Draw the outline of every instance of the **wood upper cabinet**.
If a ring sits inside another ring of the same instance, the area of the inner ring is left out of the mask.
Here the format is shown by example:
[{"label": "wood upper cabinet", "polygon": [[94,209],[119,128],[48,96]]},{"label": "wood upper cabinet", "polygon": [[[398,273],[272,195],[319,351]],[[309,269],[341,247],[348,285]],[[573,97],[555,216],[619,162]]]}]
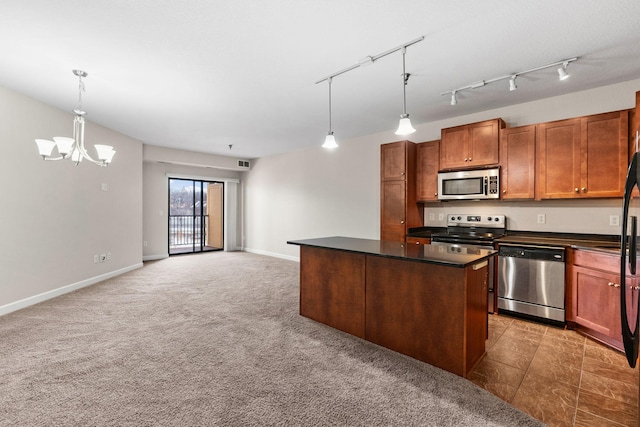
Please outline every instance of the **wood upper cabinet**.
[{"label": "wood upper cabinet", "polygon": [[440,140],[434,140],[417,144],[417,202],[437,200],[438,187],[437,176],[439,168],[440,148]]},{"label": "wood upper cabinet", "polygon": [[440,164],[440,169],[456,169],[498,164],[499,160],[499,135],[500,129],[505,128],[505,123],[501,118],[444,129],[441,130]]},{"label": "wood upper cabinet", "polygon": [[622,197],[624,192],[624,185],[628,163],[628,110],[539,124],[536,131],[536,198],[541,199],[568,198],[589,198]]},{"label": "wood upper cabinet", "polygon": [[500,155],[502,199],[533,199],[535,196],[535,146],[536,126],[533,125],[502,129],[500,135]]},{"label": "wood upper cabinet", "polygon": [[404,242],[409,227],[418,227],[423,225],[423,208],[416,203],[416,144],[409,141],[400,141],[381,145],[381,211],[380,218],[381,228],[380,239]]}]

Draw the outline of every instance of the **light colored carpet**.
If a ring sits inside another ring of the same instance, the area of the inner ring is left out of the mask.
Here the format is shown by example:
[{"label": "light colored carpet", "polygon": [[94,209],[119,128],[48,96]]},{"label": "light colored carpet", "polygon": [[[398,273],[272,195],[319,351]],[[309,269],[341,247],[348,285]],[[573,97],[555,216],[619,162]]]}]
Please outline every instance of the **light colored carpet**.
[{"label": "light colored carpet", "polygon": [[299,264],[254,254],[218,252],[183,256],[147,263],[141,269],[0,318],[0,425],[39,426],[249,426],[253,425],[438,426],[537,426],[542,424],[464,379],[299,316]]}]

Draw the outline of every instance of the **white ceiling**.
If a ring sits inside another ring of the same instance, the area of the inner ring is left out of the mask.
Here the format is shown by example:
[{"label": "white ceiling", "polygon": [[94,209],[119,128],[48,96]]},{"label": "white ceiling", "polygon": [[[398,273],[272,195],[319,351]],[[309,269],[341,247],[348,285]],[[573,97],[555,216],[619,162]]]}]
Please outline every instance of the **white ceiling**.
[{"label": "white ceiling", "polygon": [[[426,39],[407,48],[406,69],[411,75],[407,88],[407,109],[416,124],[640,78],[640,3],[636,0],[266,0],[0,0],[0,84],[69,112],[77,107],[78,81],[70,70],[78,68],[88,72],[83,102],[89,120],[153,145],[247,158],[254,158],[321,144],[328,129],[328,84],[315,81],[352,65],[365,56],[378,54],[424,35]],[[395,130],[402,108],[402,56],[398,51],[369,66],[356,69],[332,79],[333,130],[338,141],[369,134]],[[456,107],[449,105],[450,98],[439,93],[477,82],[576,56],[581,58],[568,67],[572,77],[560,83],[555,67],[518,78],[518,90],[510,93],[507,80],[462,93]]]}]

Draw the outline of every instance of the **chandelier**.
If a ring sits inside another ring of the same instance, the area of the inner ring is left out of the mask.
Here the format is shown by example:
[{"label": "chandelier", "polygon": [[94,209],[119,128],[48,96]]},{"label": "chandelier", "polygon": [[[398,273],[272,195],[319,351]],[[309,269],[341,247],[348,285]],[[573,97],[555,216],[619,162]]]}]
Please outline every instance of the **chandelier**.
[{"label": "chandelier", "polygon": [[[98,160],[93,159],[88,153],[85,147],[84,140],[84,127],[85,125],[84,116],[86,112],[82,110],[82,93],[85,89],[82,79],[88,75],[85,71],[79,70],[72,70],[73,74],[79,78],[79,85],[78,108],[73,110],[76,115],[73,126],[73,138],[53,136],[53,141],[44,139],[35,139],[40,154],[44,160],[56,160],[71,159],[77,166],[84,158],[92,163],[102,166],[108,166],[111,162],[113,157],[116,153],[112,146],[95,144]],[[52,156],[53,149],[57,147],[58,156]]]}]

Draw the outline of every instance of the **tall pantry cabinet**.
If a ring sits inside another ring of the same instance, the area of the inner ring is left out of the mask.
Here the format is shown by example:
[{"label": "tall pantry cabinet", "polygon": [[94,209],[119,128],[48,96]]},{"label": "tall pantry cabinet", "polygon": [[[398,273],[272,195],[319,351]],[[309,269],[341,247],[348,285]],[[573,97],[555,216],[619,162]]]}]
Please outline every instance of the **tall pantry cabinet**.
[{"label": "tall pantry cabinet", "polygon": [[416,202],[416,144],[409,141],[400,141],[381,145],[381,204],[380,225],[381,223],[380,240],[404,242],[409,227],[420,227],[423,223],[423,207]]}]

